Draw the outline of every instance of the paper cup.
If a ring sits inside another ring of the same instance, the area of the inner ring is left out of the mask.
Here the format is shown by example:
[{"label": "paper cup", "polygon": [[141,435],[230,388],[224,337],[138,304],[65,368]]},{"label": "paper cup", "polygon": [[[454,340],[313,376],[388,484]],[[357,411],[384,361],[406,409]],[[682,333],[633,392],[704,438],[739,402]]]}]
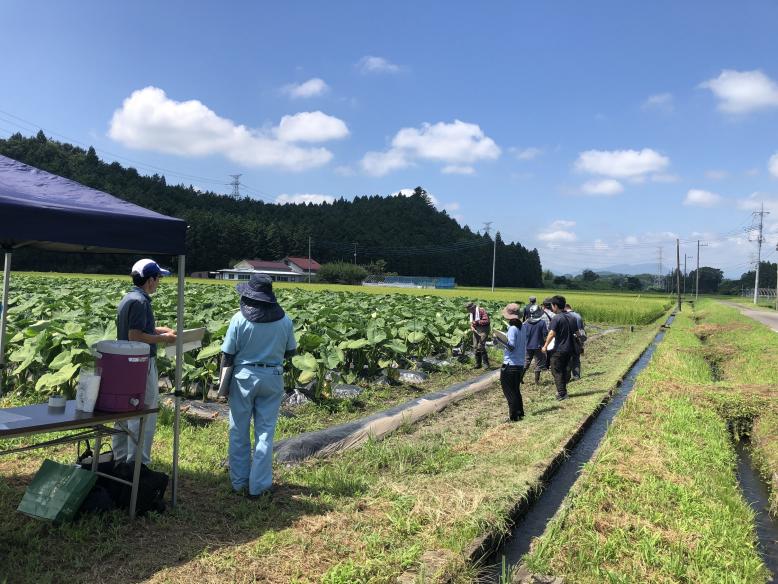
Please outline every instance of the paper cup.
[{"label": "paper cup", "polygon": [[85,412],[93,412],[98,397],[100,384],[100,376],[96,375],[93,372],[85,371],[80,374],[76,397],[76,409]]}]

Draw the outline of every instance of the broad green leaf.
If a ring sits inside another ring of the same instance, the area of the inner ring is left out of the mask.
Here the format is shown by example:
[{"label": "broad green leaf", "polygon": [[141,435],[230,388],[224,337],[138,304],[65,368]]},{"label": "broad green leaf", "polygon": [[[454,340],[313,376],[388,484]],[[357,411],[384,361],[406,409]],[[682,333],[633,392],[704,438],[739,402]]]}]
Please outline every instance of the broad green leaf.
[{"label": "broad green leaf", "polygon": [[416,331],[409,333],[406,340],[410,343],[413,344],[419,343],[425,339],[425,335],[422,332]]},{"label": "broad green leaf", "polygon": [[197,354],[196,361],[201,361],[207,359],[216,355],[221,351],[221,347],[222,343],[220,341],[216,341],[204,348]]},{"label": "broad green leaf", "polygon": [[318,363],[314,355],[307,353],[302,354],[293,356],[292,361],[294,367],[303,371],[318,371]]}]

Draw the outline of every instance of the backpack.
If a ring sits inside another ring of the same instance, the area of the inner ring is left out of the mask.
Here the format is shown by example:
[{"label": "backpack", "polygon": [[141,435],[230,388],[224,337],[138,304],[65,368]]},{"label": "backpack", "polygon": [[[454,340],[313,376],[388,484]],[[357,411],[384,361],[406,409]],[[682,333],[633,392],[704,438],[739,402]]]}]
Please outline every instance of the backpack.
[{"label": "backpack", "polygon": [[584,354],[584,344],[586,340],[586,334],[584,330],[577,328],[577,323],[574,317],[570,318],[568,313],[565,313],[567,320],[572,332],[573,344],[573,350],[578,355]]}]

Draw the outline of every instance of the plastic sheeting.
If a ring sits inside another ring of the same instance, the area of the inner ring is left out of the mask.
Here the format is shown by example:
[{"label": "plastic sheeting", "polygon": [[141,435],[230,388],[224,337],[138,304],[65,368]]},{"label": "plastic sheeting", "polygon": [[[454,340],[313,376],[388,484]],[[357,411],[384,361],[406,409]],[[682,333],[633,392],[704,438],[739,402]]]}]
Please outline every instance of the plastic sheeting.
[{"label": "plastic sheeting", "polygon": [[468,381],[459,383],[439,392],[435,392],[358,420],[318,431],[310,432],[279,441],[274,445],[274,455],[277,462],[287,463],[298,462],[312,456],[326,456],[336,452],[358,446],[370,438],[379,439],[391,433],[403,424],[415,422],[427,416],[440,411],[449,405],[477,392],[487,389],[499,378],[499,370],[494,370]]}]

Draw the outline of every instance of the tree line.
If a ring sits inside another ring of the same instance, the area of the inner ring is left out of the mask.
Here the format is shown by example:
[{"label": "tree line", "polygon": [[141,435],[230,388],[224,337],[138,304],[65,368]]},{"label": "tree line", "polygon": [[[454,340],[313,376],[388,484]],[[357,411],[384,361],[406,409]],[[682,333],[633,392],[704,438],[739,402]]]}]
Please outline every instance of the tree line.
[{"label": "tree line", "polygon": [[[496,241],[496,285],[503,287],[537,287],[543,284],[540,259],[537,249],[529,250],[517,242],[504,242],[500,236],[475,233],[435,207],[422,187],[417,187],[411,196],[358,196],[351,200],[341,197],[331,203],[278,205],[247,197],[239,198],[213,192],[202,192],[189,185],[169,185],[161,174],[142,175],[134,168],[101,161],[93,148],[86,149],[49,139],[41,130],[36,136],[26,137],[19,133],[0,141],[0,154],[70,179],[155,211],[186,220],[189,227],[186,242],[188,271],[212,271],[228,267],[241,259],[254,258],[272,260],[287,256],[307,256],[310,237],[312,257],[321,263],[342,261],[366,264],[383,258],[387,271],[410,276],[453,276],[460,285],[483,286],[491,283],[493,249]],[[22,248],[15,253],[14,262],[17,269],[103,273],[125,273],[128,268],[128,257],[118,254],[63,254]]]}]

